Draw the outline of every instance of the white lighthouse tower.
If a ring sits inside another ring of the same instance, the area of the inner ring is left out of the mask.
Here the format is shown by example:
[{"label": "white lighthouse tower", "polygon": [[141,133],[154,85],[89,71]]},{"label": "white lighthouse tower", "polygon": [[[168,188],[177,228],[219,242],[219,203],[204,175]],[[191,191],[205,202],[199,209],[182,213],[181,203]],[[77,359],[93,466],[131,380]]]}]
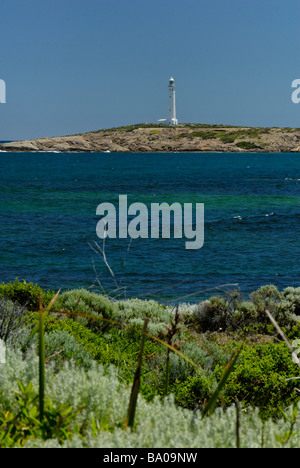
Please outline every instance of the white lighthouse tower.
[{"label": "white lighthouse tower", "polygon": [[168,103],[169,101],[168,116],[168,124],[171,125],[176,125],[178,124],[178,120],[176,118],[176,113],[175,94],[175,88],[174,79],[172,76],[169,80],[168,90],[169,92],[169,98]]}]

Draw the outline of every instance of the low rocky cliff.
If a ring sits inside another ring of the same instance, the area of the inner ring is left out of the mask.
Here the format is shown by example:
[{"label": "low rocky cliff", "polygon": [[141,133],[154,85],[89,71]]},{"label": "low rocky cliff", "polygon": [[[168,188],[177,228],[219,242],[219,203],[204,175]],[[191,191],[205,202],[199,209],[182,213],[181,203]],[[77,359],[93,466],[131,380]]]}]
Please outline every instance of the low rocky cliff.
[{"label": "low rocky cliff", "polygon": [[67,136],[35,139],[1,144],[0,150],[15,152],[53,152],[171,152],[283,152],[300,152],[300,129],[284,128],[238,127],[218,125],[217,126],[200,124],[183,124],[173,127],[145,124],[140,124]]}]

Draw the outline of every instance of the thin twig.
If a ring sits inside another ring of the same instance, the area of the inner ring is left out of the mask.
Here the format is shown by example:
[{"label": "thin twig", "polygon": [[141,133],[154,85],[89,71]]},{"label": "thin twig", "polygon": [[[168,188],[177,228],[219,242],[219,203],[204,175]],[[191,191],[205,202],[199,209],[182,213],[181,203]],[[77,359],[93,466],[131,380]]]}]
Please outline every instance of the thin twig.
[{"label": "thin twig", "polygon": [[[88,244],[93,251],[98,255],[99,255],[99,251],[102,256],[105,264],[109,271],[113,279],[116,289],[112,291],[120,291],[118,290],[124,289],[124,287],[120,287],[112,270],[107,260],[106,254],[105,251],[105,237],[103,240],[103,248],[100,247],[97,242],[94,241],[95,246],[96,244],[97,249],[94,248],[90,243]],[[103,292],[103,293],[109,297],[109,296],[105,291],[99,279],[99,276],[96,271],[94,262],[93,261],[93,265],[96,276],[96,279]]]},{"label": "thin twig", "polygon": [[184,299],[188,297],[194,296],[203,292],[205,292],[221,288],[222,287],[233,286],[237,286],[238,284],[238,283],[236,284],[225,284],[218,286],[201,290],[190,294],[185,296],[178,297],[178,298],[166,301],[159,301],[165,304],[166,303],[171,303]]}]

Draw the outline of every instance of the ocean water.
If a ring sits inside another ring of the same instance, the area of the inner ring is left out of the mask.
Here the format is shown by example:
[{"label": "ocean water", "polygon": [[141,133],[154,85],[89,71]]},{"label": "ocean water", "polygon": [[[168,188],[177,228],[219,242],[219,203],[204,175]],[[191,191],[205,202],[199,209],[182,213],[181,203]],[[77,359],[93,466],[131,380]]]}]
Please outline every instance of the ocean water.
[{"label": "ocean water", "polygon": [[[222,291],[238,289],[245,295],[265,284],[275,284],[280,289],[290,286],[299,286],[300,234],[300,154],[194,154],[189,153],[147,154],[116,154],[0,153],[0,282],[12,281],[17,277],[54,290],[82,287],[97,291],[104,291],[114,297],[128,297],[153,298],[165,301],[195,302]],[[96,236],[96,227],[100,217],[96,215],[97,206],[103,202],[113,203],[117,208],[119,194],[128,194],[128,203],[141,202],[148,206],[152,203],[205,203],[205,242],[200,250],[185,250],[185,239],[105,239],[105,251],[108,267],[98,247],[103,248],[102,241]]]}]

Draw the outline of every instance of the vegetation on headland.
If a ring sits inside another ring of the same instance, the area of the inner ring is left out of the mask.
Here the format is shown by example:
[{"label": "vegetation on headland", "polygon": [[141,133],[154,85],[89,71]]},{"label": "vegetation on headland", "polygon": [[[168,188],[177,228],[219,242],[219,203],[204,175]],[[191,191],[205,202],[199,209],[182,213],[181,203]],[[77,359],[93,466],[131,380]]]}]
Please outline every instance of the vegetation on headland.
[{"label": "vegetation on headland", "polygon": [[249,300],[244,300],[240,292],[236,291],[195,304],[180,304],[171,308],[157,302],[134,299],[114,301],[103,295],[84,290],[73,290],[57,294],[52,291],[46,291],[34,284],[16,280],[12,283],[0,285],[0,338],[6,342],[6,364],[1,364],[0,399],[0,447],[160,447],[164,448],[201,447],[300,447],[299,383],[300,369],[292,356],[291,351],[267,316],[266,309],[270,312],[284,335],[291,343],[300,338],[300,288],[287,288],[281,292],[274,286],[267,285],[252,293]]}]

